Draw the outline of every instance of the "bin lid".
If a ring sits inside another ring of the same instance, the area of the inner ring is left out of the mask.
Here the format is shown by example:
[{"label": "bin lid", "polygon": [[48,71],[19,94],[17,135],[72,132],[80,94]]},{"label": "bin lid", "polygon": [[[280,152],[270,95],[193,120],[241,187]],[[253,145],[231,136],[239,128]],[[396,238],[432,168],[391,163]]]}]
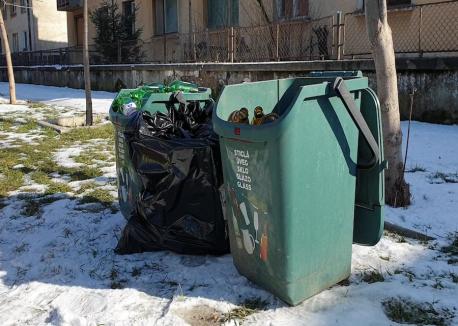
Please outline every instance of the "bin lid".
[{"label": "bin lid", "polygon": [[[367,245],[375,245],[380,239],[382,235],[384,227],[383,209],[384,201],[384,170],[386,166],[383,154],[383,138],[380,111],[380,105],[377,96],[371,88],[362,89],[361,96],[361,112],[378,144],[380,151],[379,155],[380,159],[378,164],[370,169],[358,169],[357,173],[355,203],[354,225],[353,242],[358,244]],[[363,138],[360,136],[358,148],[358,163],[366,162],[371,158],[371,153]]]}]

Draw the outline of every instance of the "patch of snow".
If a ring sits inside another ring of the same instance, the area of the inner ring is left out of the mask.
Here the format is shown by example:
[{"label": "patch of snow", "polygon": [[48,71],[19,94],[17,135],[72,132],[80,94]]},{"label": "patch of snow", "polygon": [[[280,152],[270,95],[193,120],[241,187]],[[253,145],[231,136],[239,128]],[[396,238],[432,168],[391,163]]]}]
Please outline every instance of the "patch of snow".
[{"label": "patch of snow", "polygon": [[55,162],[59,164],[58,165],[69,168],[78,167],[84,165],[80,163],[76,163],[73,159],[73,157],[76,157],[80,155],[84,148],[83,149],[80,145],[79,147],[71,147],[63,149],[59,149],[59,150],[55,152],[54,157]]},{"label": "patch of snow", "polygon": [[[58,87],[39,85],[18,83],[16,86],[17,97],[22,100],[27,100],[41,102],[48,105],[52,105],[58,107],[71,107],[81,110],[85,110],[85,91],[80,89],[75,89],[64,87]],[[108,114],[109,108],[116,94],[102,91],[92,91],[93,113],[103,113]],[[7,102],[9,98],[9,87],[7,82],[0,82],[0,99]]]}]

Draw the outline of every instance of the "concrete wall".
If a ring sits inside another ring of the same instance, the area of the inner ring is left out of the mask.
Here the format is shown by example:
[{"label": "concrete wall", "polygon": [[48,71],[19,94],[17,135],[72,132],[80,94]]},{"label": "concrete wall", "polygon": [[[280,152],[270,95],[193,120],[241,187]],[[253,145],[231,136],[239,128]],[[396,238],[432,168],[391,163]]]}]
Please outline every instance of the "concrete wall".
[{"label": "concrete wall", "polygon": [[[92,87],[96,90],[114,91],[116,80],[120,79],[129,87],[134,87],[144,82],[166,82],[177,78],[198,83],[213,88],[216,96],[225,84],[240,83],[246,81],[254,81],[305,75],[308,71],[327,70],[362,70],[369,79],[372,88],[376,88],[373,62],[369,60],[343,60],[341,61],[283,62],[274,63],[206,64],[160,64],[93,66],[91,70]],[[458,123],[458,58],[436,58],[410,59],[398,58],[397,63],[399,92],[402,117],[407,118],[409,107],[409,94],[413,86],[418,90],[415,99],[413,116],[415,120],[446,123]],[[82,66],[69,66],[64,68],[46,67],[15,67],[15,78],[18,83],[28,83],[76,88],[84,88]],[[7,80],[5,68],[0,68],[0,75],[2,82]]]}]

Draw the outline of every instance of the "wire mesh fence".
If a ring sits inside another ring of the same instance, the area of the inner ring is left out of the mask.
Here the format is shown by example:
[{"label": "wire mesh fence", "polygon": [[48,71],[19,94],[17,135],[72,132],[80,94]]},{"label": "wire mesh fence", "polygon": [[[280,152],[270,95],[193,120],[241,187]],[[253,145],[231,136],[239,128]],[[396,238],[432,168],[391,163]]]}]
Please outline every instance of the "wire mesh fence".
[{"label": "wire mesh fence", "polygon": [[[416,53],[420,55],[426,53],[449,52],[458,52],[458,1],[446,1],[437,3],[413,6],[390,10],[388,13],[388,22],[392,31],[394,47],[396,53]],[[365,23],[365,16],[361,13],[353,13],[345,15],[344,26],[345,26],[343,51],[345,56],[351,56],[371,54],[371,47],[367,35]]]},{"label": "wire mesh fence", "polygon": [[[140,40],[94,45],[90,46],[90,60],[92,64],[153,63],[205,62],[249,62],[299,60],[331,59],[333,54],[333,17],[329,16],[315,20],[304,20],[246,27],[231,27],[214,30],[207,30],[190,33],[174,34],[168,34],[164,36],[155,36],[147,41]],[[82,47],[76,47],[40,51],[13,53],[13,64],[26,66],[37,65],[65,65],[82,63]]]},{"label": "wire mesh fence", "polygon": [[[147,40],[117,42],[90,46],[90,59],[92,64],[209,62],[247,62],[340,59],[371,54],[371,48],[367,35],[364,13],[347,13],[342,21],[340,14],[313,20],[307,19],[279,22],[264,25],[244,27],[230,27],[212,30],[202,30],[191,33],[180,33],[154,36]],[[392,30],[395,52],[415,55],[444,52],[458,54],[458,0],[391,9],[388,13],[388,21]],[[13,64],[26,66],[41,65],[61,65],[82,64],[82,47],[69,47],[42,51],[12,53]]]}]

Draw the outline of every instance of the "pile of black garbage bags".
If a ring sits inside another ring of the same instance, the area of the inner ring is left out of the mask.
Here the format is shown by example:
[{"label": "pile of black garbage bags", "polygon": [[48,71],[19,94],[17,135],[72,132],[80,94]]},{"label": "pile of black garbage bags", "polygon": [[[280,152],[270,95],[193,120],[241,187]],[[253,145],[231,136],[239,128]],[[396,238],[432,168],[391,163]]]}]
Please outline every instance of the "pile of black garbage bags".
[{"label": "pile of black garbage bags", "polygon": [[153,114],[137,111],[130,115],[130,121],[125,136],[129,144],[129,152],[135,169],[140,178],[142,191],[136,201],[136,210],[128,221],[116,248],[118,254],[127,254],[166,249],[185,254],[223,254],[229,251],[228,237],[220,200],[219,189],[223,182],[221,162],[218,139],[213,130],[211,120],[214,105],[213,101],[200,102],[196,101],[186,102],[180,91],[171,96],[170,101],[166,103],[167,113],[157,112]]}]

